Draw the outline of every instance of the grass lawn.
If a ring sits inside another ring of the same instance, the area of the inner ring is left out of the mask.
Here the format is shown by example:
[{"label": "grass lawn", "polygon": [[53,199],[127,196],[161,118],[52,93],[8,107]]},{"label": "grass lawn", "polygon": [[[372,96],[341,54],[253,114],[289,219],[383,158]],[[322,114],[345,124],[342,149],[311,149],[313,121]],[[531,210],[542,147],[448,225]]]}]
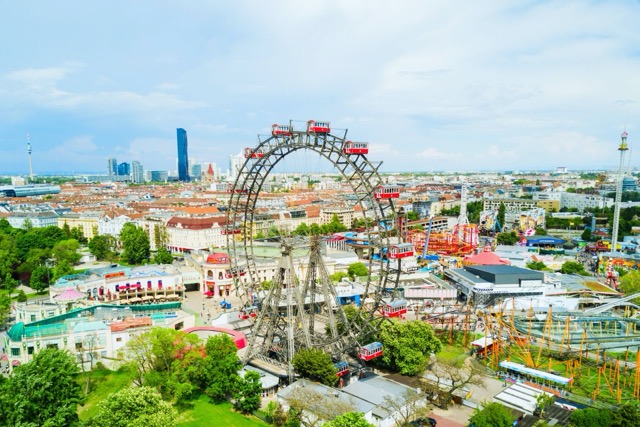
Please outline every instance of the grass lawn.
[{"label": "grass lawn", "polygon": [[469,356],[469,349],[466,349],[460,346],[443,345],[441,351],[437,353],[437,357],[447,360],[453,361],[459,359],[463,359]]},{"label": "grass lawn", "polygon": [[267,426],[269,425],[255,417],[246,417],[232,410],[232,405],[228,403],[218,404],[218,405],[210,403],[209,398],[205,395],[201,395],[194,403],[193,408],[185,410],[180,414],[178,425],[182,427],[201,427],[208,426],[243,427]]},{"label": "grass lawn", "polygon": [[[84,405],[78,408],[78,413],[81,420],[86,420],[97,413],[97,403],[105,399],[111,394],[122,389],[127,387],[132,381],[132,376],[129,372],[123,371],[114,371],[103,369],[96,369],[93,373],[91,390]],[[86,374],[79,374],[78,381],[84,390]]]}]

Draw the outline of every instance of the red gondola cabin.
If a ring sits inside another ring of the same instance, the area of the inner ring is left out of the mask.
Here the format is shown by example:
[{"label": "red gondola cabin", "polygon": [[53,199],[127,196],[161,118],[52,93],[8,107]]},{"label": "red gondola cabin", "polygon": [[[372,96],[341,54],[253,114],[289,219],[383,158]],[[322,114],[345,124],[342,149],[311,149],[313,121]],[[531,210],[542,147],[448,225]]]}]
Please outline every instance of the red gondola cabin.
[{"label": "red gondola cabin", "polygon": [[240,234],[241,230],[238,224],[234,224],[236,225],[226,225],[223,229],[222,227],[221,234],[223,235]]},{"label": "red gondola cabin", "polygon": [[322,122],[311,120],[310,119],[307,123],[307,132],[310,133],[316,133],[325,134],[330,133],[330,123],[328,122]]},{"label": "red gondola cabin", "polygon": [[247,189],[245,188],[237,188],[236,187],[235,192],[233,188],[234,187],[232,183],[228,183],[226,192],[229,193],[233,192],[238,193],[236,194],[241,193],[243,194],[248,193]]},{"label": "red gondola cabin", "polygon": [[401,243],[393,245],[389,248],[388,255],[389,259],[399,259],[409,257],[414,255],[414,247],[412,243]]},{"label": "red gondola cabin", "polygon": [[368,142],[358,142],[346,141],[343,146],[343,153],[348,154],[368,154]]},{"label": "red gondola cabin", "polygon": [[247,158],[262,158],[264,155],[264,148],[255,148],[255,149],[248,147],[247,146],[244,150],[244,157]]},{"label": "red gondola cabin", "polygon": [[401,300],[396,300],[389,302],[382,306],[382,313],[383,317],[399,317],[407,313],[407,302],[403,299],[399,299]]},{"label": "red gondola cabin", "polygon": [[291,136],[293,133],[293,129],[291,126],[287,125],[283,125],[273,124],[272,127],[272,136]]},{"label": "red gondola cabin", "polygon": [[334,367],[336,368],[336,376],[341,377],[349,373],[349,366],[347,362],[343,361],[338,361],[340,362],[334,363]]},{"label": "red gondola cabin", "polygon": [[253,318],[257,317],[258,310],[258,306],[253,306],[249,307],[244,307],[239,313],[239,318],[244,320],[246,319]]},{"label": "red gondola cabin", "polygon": [[398,185],[379,185],[374,191],[374,197],[377,199],[400,198],[400,191]]},{"label": "red gondola cabin", "polygon": [[369,361],[382,355],[383,351],[382,343],[378,342],[374,342],[361,347],[358,353],[358,358],[365,361]]}]

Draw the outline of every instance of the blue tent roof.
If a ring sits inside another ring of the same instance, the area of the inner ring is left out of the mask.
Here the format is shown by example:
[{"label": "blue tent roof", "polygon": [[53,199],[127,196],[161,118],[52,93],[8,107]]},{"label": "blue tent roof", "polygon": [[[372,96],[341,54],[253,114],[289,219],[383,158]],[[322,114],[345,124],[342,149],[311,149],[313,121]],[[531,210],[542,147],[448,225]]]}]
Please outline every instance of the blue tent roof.
[{"label": "blue tent roof", "polygon": [[528,246],[535,245],[561,245],[565,243],[565,239],[558,238],[551,236],[529,236],[525,237]]}]

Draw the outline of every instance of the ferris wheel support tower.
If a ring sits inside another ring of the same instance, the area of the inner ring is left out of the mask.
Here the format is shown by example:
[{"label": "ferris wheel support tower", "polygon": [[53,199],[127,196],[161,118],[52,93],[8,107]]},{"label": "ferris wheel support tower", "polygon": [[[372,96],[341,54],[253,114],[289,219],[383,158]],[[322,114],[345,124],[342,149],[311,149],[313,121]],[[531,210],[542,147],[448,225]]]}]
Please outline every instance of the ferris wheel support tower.
[{"label": "ferris wheel support tower", "polygon": [[624,159],[625,155],[628,150],[627,139],[628,135],[626,131],[624,131],[621,136],[621,142],[618,151],[620,151],[620,161],[616,185],[616,191],[614,211],[614,218],[612,234],[612,243],[611,250],[613,253],[617,252],[618,237],[620,213],[620,207],[622,192],[624,172]]}]

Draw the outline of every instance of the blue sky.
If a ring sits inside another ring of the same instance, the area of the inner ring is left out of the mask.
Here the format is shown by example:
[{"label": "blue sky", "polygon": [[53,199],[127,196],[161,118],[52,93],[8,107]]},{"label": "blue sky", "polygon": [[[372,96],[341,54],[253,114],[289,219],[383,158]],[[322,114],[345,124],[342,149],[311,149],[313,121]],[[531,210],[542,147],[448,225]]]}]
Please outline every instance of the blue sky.
[{"label": "blue sky", "polygon": [[0,173],[27,173],[26,134],[30,133],[35,172],[105,171],[107,157],[116,157],[119,162],[137,160],[147,169],[175,170],[177,126],[188,130],[190,157],[200,162],[215,162],[226,168],[228,156],[256,143],[256,134],[268,132],[271,123],[309,119],[330,120],[334,128],[348,128],[350,139],[370,142],[372,160],[383,160],[384,171],[547,169],[564,166],[574,169],[617,168],[619,135],[626,128],[633,152],[632,165],[637,165],[640,111],[640,3],[633,1],[512,2],[391,1],[112,1],[3,2],[0,40]]}]

